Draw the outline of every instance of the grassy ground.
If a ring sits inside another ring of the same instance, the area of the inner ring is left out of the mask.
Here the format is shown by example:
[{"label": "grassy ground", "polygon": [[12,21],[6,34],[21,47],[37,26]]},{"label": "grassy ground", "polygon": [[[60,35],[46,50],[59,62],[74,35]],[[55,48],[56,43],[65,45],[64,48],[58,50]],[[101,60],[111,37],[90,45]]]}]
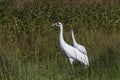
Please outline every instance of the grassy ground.
[{"label": "grassy ground", "polygon": [[[119,63],[120,57],[120,19],[120,7],[118,1],[113,1],[109,2],[109,1],[103,2],[105,1],[92,0],[88,2],[84,1],[80,2],[75,1],[71,3],[69,0],[65,0],[61,1],[57,0],[49,1],[51,0],[22,0],[24,1],[16,0],[1,0],[0,3],[0,60],[0,80],[119,80],[120,78],[120,61]],[[67,43],[71,44],[71,38],[69,29],[72,27],[73,28],[76,39],[79,43],[83,45],[87,48],[90,65],[89,69],[83,69],[83,65],[79,65],[77,61],[74,64],[74,68],[72,71],[68,60],[61,52],[59,46],[59,29],[55,27],[51,27],[51,24],[59,21],[63,22],[64,28],[64,38]]]}]

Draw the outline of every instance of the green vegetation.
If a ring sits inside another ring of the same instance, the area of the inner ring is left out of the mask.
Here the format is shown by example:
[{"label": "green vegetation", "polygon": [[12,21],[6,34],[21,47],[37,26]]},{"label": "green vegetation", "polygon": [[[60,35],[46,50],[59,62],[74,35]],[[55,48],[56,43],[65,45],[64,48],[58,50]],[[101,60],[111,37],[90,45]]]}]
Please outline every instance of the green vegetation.
[{"label": "green vegetation", "polygon": [[[72,1],[66,0],[13,0],[1,0],[0,3],[0,80],[71,80],[119,80],[120,78],[120,4],[119,0],[113,1],[105,0],[107,1],[101,0],[94,0],[88,1],[84,0],[81,2],[76,0]],[[79,65],[76,61],[74,64],[74,69],[72,72],[67,58],[61,54],[59,47],[59,29],[55,27],[51,27],[51,24],[58,21],[62,22],[64,26],[64,36],[67,43],[71,44],[71,38],[69,30],[72,26],[74,29],[75,37],[79,43],[84,45],[87,49],[90,62],[89,70],[82,69],[83,65]]]}]

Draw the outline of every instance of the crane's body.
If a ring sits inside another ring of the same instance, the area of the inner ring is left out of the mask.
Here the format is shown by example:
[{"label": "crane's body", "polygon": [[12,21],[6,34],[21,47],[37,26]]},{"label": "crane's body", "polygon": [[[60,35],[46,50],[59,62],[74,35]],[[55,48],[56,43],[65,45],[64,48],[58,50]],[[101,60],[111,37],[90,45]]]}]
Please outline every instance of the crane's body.
[{"label": "crane's body", "polygon": [[64,51],[64,53],[69,59],[71,66],[73,63],[73,61],[77,60],[78,61],[86,66],[90,66],[88,64],[88,60],[86,60],[86,58],[87,56],[83,54],[77,49],[68,44],[64,41],[63,34],[63,27],[62,23],[58,22],[58,23],[53,24],[53,26],[58,26],[60,29],[60,42],[59,40],[60,44],[60,47],[62,51],[63,53]]},{"label": "crane's body", "polygon": [[75,39],[73,30],[71,30],[72,42],[74,47],[77,49],[82,53],[83,53],[86,59],[88,66],[89,64],[89,62],[86,49],[83,45],[78,44]]}]

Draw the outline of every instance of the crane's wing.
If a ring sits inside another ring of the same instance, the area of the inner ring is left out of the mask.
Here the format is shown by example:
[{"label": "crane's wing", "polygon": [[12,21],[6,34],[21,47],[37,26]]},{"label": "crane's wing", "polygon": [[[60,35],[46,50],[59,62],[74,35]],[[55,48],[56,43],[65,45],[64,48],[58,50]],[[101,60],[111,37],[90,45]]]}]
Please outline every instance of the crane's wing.
[{"label": "crane's wing", "polygon": [[75,46],[78,50],[84,54],[88,55],[87,54],[86,48],[82,45],[77,44],[79,45]]}]

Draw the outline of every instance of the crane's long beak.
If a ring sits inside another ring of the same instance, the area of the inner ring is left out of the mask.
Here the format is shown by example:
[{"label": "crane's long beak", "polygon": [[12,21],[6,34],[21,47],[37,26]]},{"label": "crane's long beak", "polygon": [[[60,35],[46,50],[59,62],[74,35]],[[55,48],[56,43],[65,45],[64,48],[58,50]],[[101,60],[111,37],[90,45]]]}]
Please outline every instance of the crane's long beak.
[{"label": "crane's long beak", "polygon": [[56,25],[54,24],[50,25],[52,26]]},{"label": "crane's long beak", "polygon": [[55,23],[50,26],[55,26],[57,24]]}]

